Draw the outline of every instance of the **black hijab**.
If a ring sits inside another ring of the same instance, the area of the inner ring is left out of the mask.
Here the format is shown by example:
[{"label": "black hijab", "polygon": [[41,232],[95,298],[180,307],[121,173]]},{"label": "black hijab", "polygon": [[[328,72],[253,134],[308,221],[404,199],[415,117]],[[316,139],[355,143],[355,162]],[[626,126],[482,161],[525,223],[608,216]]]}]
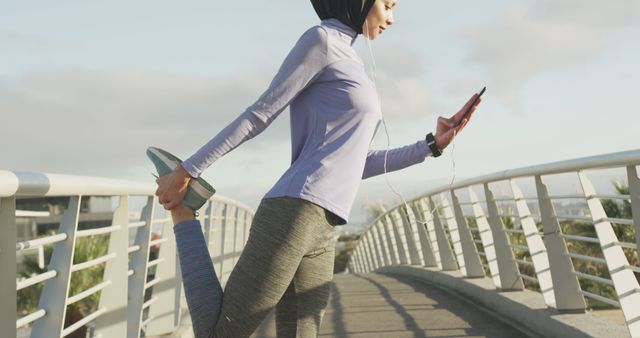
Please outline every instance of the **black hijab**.
[{"label": "black hijab", "polygon": [[362,27],[369,12],[376,0],[311,0],[313,6],[320,19],[323,20],[333,18],[340,20],[343,23],[355,30],[358,34],[362,34]]}]

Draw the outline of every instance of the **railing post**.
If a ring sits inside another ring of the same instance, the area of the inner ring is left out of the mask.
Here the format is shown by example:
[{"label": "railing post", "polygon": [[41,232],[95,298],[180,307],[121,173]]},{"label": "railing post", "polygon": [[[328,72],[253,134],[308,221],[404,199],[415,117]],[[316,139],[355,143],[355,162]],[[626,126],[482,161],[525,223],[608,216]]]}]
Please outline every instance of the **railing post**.
[{"label": "railing post", "polygon": [[376,270],[383,266],[383,264],[381,260],[379,247],[376,242],[374,236],[373,229],[370,228],[368,232],[370,247],[371,247],[372,255],[374,259],[375,269]]},{"label": "railing post", "polygon": [[156,267],[155,279],[160,280],[159,284],[153,285],[153,298],[157,298],[149,308],[149,318],[153,318],[147,325],[145,329],[145,336],[151,336],[165,334],[169,333],[175,330],[179,324],[180,314],[180,301],[175,293],[182,289],[178,288],[178,281],[176,272],[177,262],[175,235],[173,231],[173,223],[170,221],[164,223],[162,234],[162,238],[167,240],[160,245],[158,259],[163,259]]},{"label": "railing post", "polygon": [[221,279],[222,269],[223,247],[224,239],[222,229],[223,219],[225,211],[226,206],[219,204],[221,203],[213,202],[213,214],[214,212],[211,231],[212,234],[209,240],[208,245],[214,267],[215,270]]},{"label": "railing post", "polygon": [[426,225],[428,223],[422,212],[421,213],[416,204],[411,205],[413,211],[416,218],[416,223],[418,231],[419,241],[425,266],[430,267],[436,267],[438,266],[432,247],[431,241],[427,232]]},{"label": "railing post", "polygon": [[379,265],[378,268],[383,267],[387,265],[386,262],[384,251],[384,247],[381,241],[376,224],[373,224],[369,230],[372,234],[372,235],[374,242],[374,246],[376,249],[376,256],[378,260]]},{"label": "railing post", "polygon": [[372,269],[367,250],[366,249],[365,239],[363,236],[362,243],[362,244],[360,248],[363,265],[363,272],[366,273],[370,272]]},{"label": "railing post", "polygon": [[398,253],[397,246],[395,240],[395,236],[392,235],[392,228],[387,221],[386,216],[382,216],[380,219],[382,225],[385,231],[384,232],[387,240],[391,262],[391,265],[396,265],[401,263],[398,257]]},{"label": "railing post", "polygon": [[489,216],[488,220],[492,233],[494,242],[500,280],[500,284],[499,288],[503,290],[522,290],[524,285],[520,276],[513,252],[509,245],[509,241],[504,230],[504,225],[500,216],[497,204],[494,197],[493,193],[490,189],[488,183],[484,184],[485,197]]},{"label": "railing post", "polygon": [[362,258],[363,272],[366,273],[371,272],[371,268],[367,253],[365,246],[365,240],[364,235],[361,239],[360,245],[359,245],[361,260]]},{"label": "railing post", "polygon": [[407,203],[403,207],[404,215],[403,220],[405,220],[411,236],[412,247],[415,252],[415,260],[413,260],[413,264],[423,266],[425,265],[425,261],[422,250],[420,241],[420,237],[419,232],[422,225],[419,220],[419,216],[415,212],[414,208],[411,204]]},{"label": "railing post", "polygon": [[441,206],[444,217],[444,223],[449,233],[450,242],[458,264],[459,269],[462,275],[466,277],[467,275],[465,257],[463,253],[460,236],[457,223],[451,210],[447,199],[443,194],[439,194],[441,202]]},{"label": "railing post", "polygon": [[362,236],[359,240],[357,245],[355,249],[356,255],[357,260],[356,260],[358,267],[358,272],[361,273],[365,270],[364,263],[362,255],[362,245],[361,247],[362,240]]},{"label": "railing post", "polygon": [[233,231],[233,239],[232,266],[232,270],[236,263],[237,263],[238,257],[237,252],[238,254],[239,247],[238,242],[240,238],[239,234],[240,228],[239,224],[241,211],[239,207],[238,208],[236,205],[234,214]]},{"label": "railing post", "polygon": [[212,254],[212,252],[210,244],[212,232],[212,227],[213,229],[215,219],[214,212],[214,203],[211,201],[207,201],[204,216],[204,220],[203,224],[204,232],[204,236],[207,247],[209,251],[210,257]]},{"label": "railing post", "polygon": [[[374,226],[379,243],[380,242],[382,259],[385,266],[392,265],[391,260],[389,253],[389,247],[383,230],[381,230],[382,223],[379,221],[374,224]],[[382,229],[384,229],[383,226]]]},{"label": "railing post", "polygon": [[405,231],[405,236],[407,241],[409,252],[410,264],[415,265],[425,265],[421,257],[416,244],[417,241],[414,229],[415,218],[412,222],[413,217],[410,215],[410,211],[405,205],[401,205],[398,209]]},{"label": "railing post", "polygon": [[362,239],[362,245],[363,255],[365,259],[367,272],[371,272],[374,268],[372,259],[370,253],[368,243],[368,237],[366,232],[365,232]]},{"label": "railing post", "polygon": [[128,338],[139,338],[142,322],[142,313],[144,300],[145,288],[148,273],[149,245],[153,225],[152,223],[155,206],[156,197],[148,197],[147,202],[141,213],[141,221],[145,222],[144,226],[137,228],[134,244],[139,246],[139,249],[131,254],[130,267],[133,271],[133,275],[129,277],[128,292],[128,297],[129,301],[127,311],[128,322],[127,335]]},{"label": "railing post", "polygon": [[252,218],[249,212],[245,212],[245,215],[243,225],[243,235],[244,233],[243,240],[243,249],[248,239],[250,229]]},{"label": "railing post", "polygon": [[640,287],[633,272],[629,267],[629,263],[621,247],[609,221],[605,221],[607,216],[600,199],[596,196],[596,191],[584,172],[580,171],[578,175],[584,191],[588,206],[593,222],[614,286],[630,332],[633,337],[640,337],[640,297]]},{"label": "railing post", "polygon": [[349,261],[350,266],[351,264],[350,272],[353,273],[358,273],[357,258],[357,245],[354,245]]},{"label": "railing post", "polygon": [[[452,198],[453,210],[455,217],[455,223],[457,223],[465,270],[463,270],[465,277],[472,278],[485,277],[484,270],[479,255],[462,209],[459,200],[456,195],[454,190],[451,190],[450,193]],[[450,213],[448,205],[445,203],[445,213]]]},{"label": "railing post", "polygon": [[[393,233],[396,240],[396,244],[398,253],[399,260],[399,264],[409,264],[408,255],[408,251],[405,244],[403,240],[407,236],[404,236],[404,230],[399,224],[396,217],[397,209],[390,211],[387,215],[390,222]],[[401,235],[400,230],[403,230]]]},{"label": "railing post", "polygon": [[544,240],[548,252],[551,276],[553,284],[553,288],[557,310],[561,312],[578,313],[585,312],[586,304],[580,291],[581,289],[571,259],[568,255],[568,251],[555,211],[553,204],[549,196],[548,190],[540,176],[536,176],[535,179],[542,224],[545,235]]},{"label": "railing post", "polygon": [[128,223],[128,196],[119,196],[119,205],[114,212],[112,223],[113,226],[118,225],[120,229],[111,233],[109,237],[108,254],[116,253],[116,257],[105,264],[103,280],[112,282],[109,286],[101,291],[99,304],[98,308],[103,308],[108,309],[106,313],[96,319],[95,332],[95,336],[110,337],[125,337],[127,330],[127,294],[122,291],[128,288],[128,236],[129,232]]},{"label": "railing post", "polygon": [[364,250],[366,254],[368,262],[369,268],[369,272],[374,271],[375,271],[377,265],[375,259],[371,244],[370,237],[370,233],[366,231],[364,241]]},{"label": "railing post", "polygon": [[480,236],[488,266],[490,274],[496,288],[501,288],[502,285],[494,240],[489,223],[483,209],[472,187],[468,187],[468,191],[478,230]]},{"label": "railing post", "polygon": [[443,269],[441,258],[440,251],[437,239],[437,235],[433,218],[433,214],[430,207],[429,200],[423,198],[418,201],[418,205],[423,216],[424,222],[425,220],[426,236],[431,247],[436,266],[439,269]]},{"label": "railing post", "polygon": [[[17,315],[17,303],[16,280],[17,275],[16,268],[16,245],[17,241],[16,218],[15,214],[16,204],[15,196],[0,198],[0,230],[2,234],[0,237],[0,266],[5,267],[0,275],[0,299],[3,299],[0,303],[0,326],[3,332],[8,337],[16,337],[17,333],[16,327]],[[45,321],[47,317],[40,319]]]},{"label": "railing post", "polygon": [[510,179],[510,184],[520,222],[522,226],[522,230],[526,241],[534,268],[543,297],[548,307],[556,308],[556,303],[554,291],[554,286],[551,275],[549,260],[546,247],[540,235],[536,224],[530,211],[523,194],[514,179]]},{"label": "railing post", "polygon": [[[69,200],[68,207],[65,211],[62,217],[59,228],[58,233],[68,235],[66,240],[55,244],[51,259],[49,265],[49,270],[55,270],[57,273],[56,277],[46,282],[43,287],[38,308],[46,310],[46,316],[34,322],[31,334],[32,337],[60,337],[63,331],[66,312],[66,302],[69,289],[70,278],[76,240],[76,234],[79,217],[81,196],[72,196]],[[15,328],[15,322],[11,325]]]},{"label": "railing post", "polygon": [[[439,216],[437,210],[433,214],[432,220],[433,220],[436,237],[442,266],[442,270],[449,271],[453,271],[458,270],[458,266],[453,254],[450,243],[447,237],[446,233]],[[429,197],[429,210],[433,210],[436,209],[435,205],[431,197]]]},{"label": "railing post", "polygon": [[636,166],[632,165],[627,167],[627,172],[631,205],[632,209],[633,222],[635,227],[636,240],[637,244],[637,254],[640,259],[640,179],[637,172]]},{"label": "railing post", "polygon": [[222,215],[220,221],[220,258],[219,256],[220,262],[220,268],[219,272],[220,280],[221,285],[224,287],[226,283],[226,277],[224,269],[226,266],[226,251],[227,247],[226,243],[227,241],[226,236],[228,220],[228,215],[230,214],[229,207],[230,207],[226,202],[223,208]]},{"label": "railing post", "polygon": [[359,263],[358,246],[356,243],[355,246],[352,252],[351,260],[350,260],[353,266],[353,272],[358,273],[359,273],[360,269]]}]

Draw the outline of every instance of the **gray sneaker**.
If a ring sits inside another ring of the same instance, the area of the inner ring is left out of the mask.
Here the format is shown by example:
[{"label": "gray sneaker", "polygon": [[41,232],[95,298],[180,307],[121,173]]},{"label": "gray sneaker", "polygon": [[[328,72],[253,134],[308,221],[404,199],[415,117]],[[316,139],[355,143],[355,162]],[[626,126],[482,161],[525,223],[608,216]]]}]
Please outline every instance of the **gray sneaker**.
[{"label": "gray sneaker", "polygon": [[[215,193],[215,189],[202,178],[198,177],[190,180],[187,192],[182,201],[183,205],[195,211],[199,210]],[[182,163],[180,159],[166,151],[155,147],[150,147],[146,150],[147,155],[154,165],[157,171],[159,176],[163,176],[172,172],[176,167]]]}]

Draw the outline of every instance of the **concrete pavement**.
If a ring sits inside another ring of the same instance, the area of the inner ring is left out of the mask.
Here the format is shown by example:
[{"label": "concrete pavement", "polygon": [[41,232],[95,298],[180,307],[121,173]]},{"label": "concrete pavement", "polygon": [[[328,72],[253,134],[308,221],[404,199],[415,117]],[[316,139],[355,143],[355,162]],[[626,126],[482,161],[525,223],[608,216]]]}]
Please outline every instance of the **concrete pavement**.
[{"label": "concrete pavement", "polygon": [[[449,294],[438,288],[411,277],[374,274],[359,275],[343,274],[334,276],[331,300],[321,327],[320,337],[347,337],[351,338],[362,337],[372,338],[381,337],[397,338],[440,337],[503,337],[508,338],[529,336],[500,321],[473,305]],[[276,337],[273,313],[265,321],[255,334],[256,338]]]}]

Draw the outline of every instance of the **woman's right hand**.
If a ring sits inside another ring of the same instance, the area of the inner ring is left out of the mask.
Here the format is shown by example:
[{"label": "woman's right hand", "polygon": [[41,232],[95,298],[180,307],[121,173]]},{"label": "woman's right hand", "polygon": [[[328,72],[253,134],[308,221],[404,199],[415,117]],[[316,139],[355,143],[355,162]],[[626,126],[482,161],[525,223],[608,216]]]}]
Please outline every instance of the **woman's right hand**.
[{"label": "woman's right hand", "polygon": [[186,194],[191,177],[188,173],[182,166],[178,165],[170,174],[157,178],[156,181],[158,188],[154,194],[159,197],[159,202],[163,205],[166,210],[170,210],[174,209],[180,205],[182,200]]}]

